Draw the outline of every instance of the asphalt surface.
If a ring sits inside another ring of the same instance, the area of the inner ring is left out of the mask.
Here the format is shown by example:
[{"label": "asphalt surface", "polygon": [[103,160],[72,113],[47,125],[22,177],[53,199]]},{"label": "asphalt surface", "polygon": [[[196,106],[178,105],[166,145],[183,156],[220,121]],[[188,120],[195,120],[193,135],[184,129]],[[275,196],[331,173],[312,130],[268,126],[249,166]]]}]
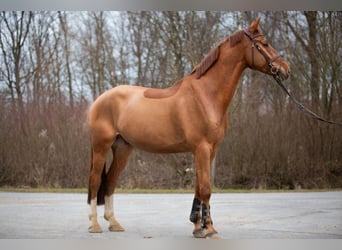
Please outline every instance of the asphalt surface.
[{"label": "asphalt surface", "polygon": [[[126,230],[125,232],[109,232],[107,228],[108,224],[103,217],[104,206],[98,207],[99,222],[104,232],[100,234],[90,234],[87,230],[89,224],[88,217],[89,207],[86,203],[86,194],[27,193],[20,193],[0,192],[0,239],[97,239],[141,239],[145,238],[172,239],[191,239],[193,226],[188,219],[194,195],[188,194],[115,194],[114,199],[114,208],[116,218]],[[342,192],[304,192],[302,193],[253,193],[231,194],[212,194],[211,203],[211,212],[215,227],[221,238],[228,239],[342,239]]]}]

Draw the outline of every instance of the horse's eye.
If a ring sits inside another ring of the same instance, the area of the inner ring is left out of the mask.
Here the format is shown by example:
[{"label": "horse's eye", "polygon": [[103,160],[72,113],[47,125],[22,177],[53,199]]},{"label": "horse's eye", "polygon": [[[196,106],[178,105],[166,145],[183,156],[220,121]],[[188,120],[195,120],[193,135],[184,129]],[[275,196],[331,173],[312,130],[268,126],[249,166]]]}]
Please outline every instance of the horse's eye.
[{"label": "horse's eye", "polygon": [[270,46],[269,45],[269,44],[270,43],[266,42],[262,44],[266,47]]}]

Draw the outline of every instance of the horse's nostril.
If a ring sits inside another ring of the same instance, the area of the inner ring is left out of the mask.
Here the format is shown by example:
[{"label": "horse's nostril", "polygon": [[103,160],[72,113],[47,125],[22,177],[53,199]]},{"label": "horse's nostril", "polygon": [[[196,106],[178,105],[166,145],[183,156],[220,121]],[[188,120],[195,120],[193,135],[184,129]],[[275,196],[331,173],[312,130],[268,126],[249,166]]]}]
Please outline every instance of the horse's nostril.
[{"label": "horse's nostril", "polygon": [[280,79],[283,81],[287,80],[289,77],[290,76],[288,70],[281,70],[277,72],[277,75],[279,78]]}]

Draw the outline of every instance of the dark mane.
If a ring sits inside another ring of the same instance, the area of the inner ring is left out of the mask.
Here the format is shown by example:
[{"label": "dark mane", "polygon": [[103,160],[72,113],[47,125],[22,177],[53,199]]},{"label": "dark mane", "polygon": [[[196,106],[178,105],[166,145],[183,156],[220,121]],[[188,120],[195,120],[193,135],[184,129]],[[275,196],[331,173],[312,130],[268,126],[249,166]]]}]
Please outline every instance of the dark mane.
[{"label": "dark mane", "polygon": [[196,73],[195,74],[196,79],[199,79],[213,64],[217,61],[219,54],[219,45],[214,48],[210,50],[210,51],[198,65],[196,65],[192,72],[192,73]]},{"label": "dark mane", "polygon": [[236,32],[232,35],[220,42],[217,46],[210,50],[210,51],[199,64],[195,66],[191,73],[191,74],[195,73],[196,80],[197,79],[198,79],[208,70],[215,64],[219,56],[219,54],[220,46],[227,41],[230,40],[230,44],[232,47],[234,46],[241,41],[244,35],[244,32],[245,31],[241,30]]},{"label": "dark mane", "polygon": [[243,30],[240,30],[236,32],[229,37],[230,43],[230,44],[232,47],[239,43],[242,39],[243,38],[245,33],[244,32]]}]

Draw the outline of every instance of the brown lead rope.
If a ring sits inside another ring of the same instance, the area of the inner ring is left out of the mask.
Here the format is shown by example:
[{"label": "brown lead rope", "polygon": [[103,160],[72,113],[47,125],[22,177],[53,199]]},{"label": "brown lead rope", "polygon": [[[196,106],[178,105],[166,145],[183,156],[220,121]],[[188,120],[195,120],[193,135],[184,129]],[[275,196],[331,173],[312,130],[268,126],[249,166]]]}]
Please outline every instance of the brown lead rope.
[{"label": "brown lead rope", "polygon": [[333,124],[337,125],[342,126],[342,123],[336,122],[329,120],[323,118],[307,108],[294,97],[288,90],[284,85],[280,79],[275,75],[273,75],[274,78],[283,91],[286,93],[297,106],[300,110],[301,111],[312,118],[326,123]]}]

